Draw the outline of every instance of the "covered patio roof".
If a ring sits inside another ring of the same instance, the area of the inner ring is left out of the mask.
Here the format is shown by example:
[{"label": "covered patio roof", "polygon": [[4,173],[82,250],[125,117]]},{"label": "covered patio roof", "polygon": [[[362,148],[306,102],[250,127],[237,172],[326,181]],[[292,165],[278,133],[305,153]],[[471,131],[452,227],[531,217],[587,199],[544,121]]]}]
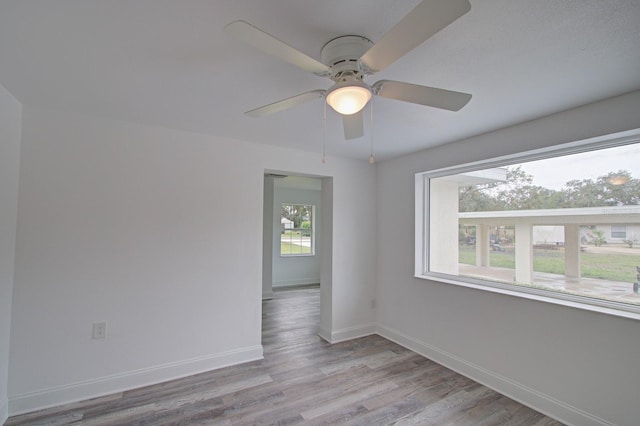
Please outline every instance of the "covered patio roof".
[{"label": "covered patio roof", "polygon": [[507,222],[511,224],[522,223],[537,225],[577,224],[581,225],[600,224],[606,223],[623,224],[640,223],[640,206],[635,205],[631,206],[621,206],[599,207],[546,209],[528,210],[514,210],[459,213],[459,223],[499,225],[503,225]]}]

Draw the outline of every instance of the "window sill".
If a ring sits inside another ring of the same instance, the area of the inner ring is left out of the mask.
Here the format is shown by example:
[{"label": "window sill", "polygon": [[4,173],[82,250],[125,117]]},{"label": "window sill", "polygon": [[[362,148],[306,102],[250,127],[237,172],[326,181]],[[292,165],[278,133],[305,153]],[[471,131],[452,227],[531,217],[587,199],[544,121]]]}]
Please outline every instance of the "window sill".
[{"label": "window sill", "polygon": [[589,311],[631,319],[640,320],[640,306],[636,308],[631,306],[615,302],[597,299],[592,299],[582,296],[559,293],[541,289],[522,287],[503,283],[493,282],[470,278],[436,273],[414,274],[415,278],[455,285],[485,291],[553,304]]}]

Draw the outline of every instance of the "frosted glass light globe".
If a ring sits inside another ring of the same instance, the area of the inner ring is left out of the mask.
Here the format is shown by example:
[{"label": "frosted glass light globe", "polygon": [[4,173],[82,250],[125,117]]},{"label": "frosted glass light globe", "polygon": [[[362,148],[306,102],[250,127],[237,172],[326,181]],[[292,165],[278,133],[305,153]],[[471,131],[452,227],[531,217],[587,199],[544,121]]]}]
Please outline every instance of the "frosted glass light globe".
[{"label": "frosted glass light globe", "polygon": [[334,86],[326,96],[327,103],[337,112],[344,115],[352,115],[362,110],[372,97],[371,90],[363,83],[353,82],[349,82],[349,84],[341,86],[339,85]]}]

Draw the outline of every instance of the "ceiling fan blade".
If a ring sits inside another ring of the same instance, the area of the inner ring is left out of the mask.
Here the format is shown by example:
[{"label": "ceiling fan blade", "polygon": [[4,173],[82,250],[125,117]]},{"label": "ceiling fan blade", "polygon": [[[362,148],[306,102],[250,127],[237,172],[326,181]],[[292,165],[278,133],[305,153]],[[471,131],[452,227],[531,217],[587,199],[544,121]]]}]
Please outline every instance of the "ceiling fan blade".
[{"label": "ceiling fan blade", "polygon": [[344,136],[346,140],[361,138],[364,134],[363,117],[363,112],[362,110],[354,114],[348,115],[343,115]]},{"label": "ceiling fan blade", "polygon": [[329,75],[329,68],[325,65],[294,48],[271,35],[263,31],[244,21],[240,20],[228,24],[224,29],[239,39],[261,50],[266,53],[279,58],[296,66],[306,71],[314,73],[318,75]]},{"label": "ceiling fan blade", "polygon": [[470,94],[442,89],[419,85],[389,80],[380,80],[373,85],[372,89],[374,93],[382,97],[423,105],[453,111],[458,111],[468,103],[473,96]]},{"label": "ceiling fan blade", "polygon": [[253,117],[260,117],[268,115],[303,104],[324,96],[325,91],[320,89],[307,92],[282,100],[245,112],[246,115]]},{"label": "ceiling fan blade", "polygon": [[360,58],[360,63],[372,73],[380,71],[409,52],[432,36],[469,11],[471,6],[468,0],[424,0],[388,32]]}]

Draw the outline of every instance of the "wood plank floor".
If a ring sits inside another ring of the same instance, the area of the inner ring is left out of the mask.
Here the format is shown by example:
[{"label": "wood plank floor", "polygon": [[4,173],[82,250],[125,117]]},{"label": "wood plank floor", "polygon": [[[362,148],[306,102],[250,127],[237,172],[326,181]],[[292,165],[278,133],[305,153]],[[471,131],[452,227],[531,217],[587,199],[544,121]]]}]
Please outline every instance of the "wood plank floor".
[{"label": "wood plank floor", "polygon": [[329,346],[315,334],[319,320],[319,290],[315,288],[303,288],[294,290],[275,292],[273,300],[263,302],[263,330],[264,360],[218,370],[143,388],[10,418],[5,426],[24,425],[279,425],[301,424],[318,425],[337,424],[360,425],[489,425],[550,426],[559,423],[381,337],[371,336]]}]

